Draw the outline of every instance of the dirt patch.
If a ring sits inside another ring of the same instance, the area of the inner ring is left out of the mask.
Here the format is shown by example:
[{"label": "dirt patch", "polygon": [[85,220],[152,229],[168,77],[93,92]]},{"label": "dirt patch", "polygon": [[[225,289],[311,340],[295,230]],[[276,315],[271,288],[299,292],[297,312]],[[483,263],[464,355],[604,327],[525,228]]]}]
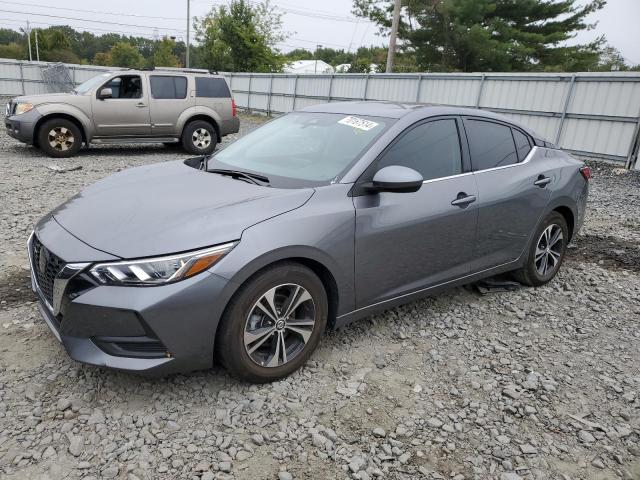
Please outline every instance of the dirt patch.
[{"label": "dirt patch", "polygon": [[607,269],[625,269],[640,273],[640,245],[636,243],[611,236],[601,236],[586,234],[576,238],[573,248],[569,250],[568,258],[585,261],[592,263],[597,263]]},{"label": "dirt patch", "polygon": [[31,282],[29,272],[22,268],[18,267],[10,267],[0,278],[0,310],[6,309],[16,305],[21,305],[26,302],[35,301],[36,298],[31,289]]}]

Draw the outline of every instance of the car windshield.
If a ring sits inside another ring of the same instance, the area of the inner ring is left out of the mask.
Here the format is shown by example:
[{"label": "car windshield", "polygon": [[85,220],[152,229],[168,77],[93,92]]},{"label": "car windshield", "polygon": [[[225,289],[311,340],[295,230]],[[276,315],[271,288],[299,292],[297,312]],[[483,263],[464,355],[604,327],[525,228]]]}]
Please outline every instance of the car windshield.
[{"label": "car windshield", "polygon": [[106,73],[94,77],[84,82],[73,90],[74,91],[79,94],[83,94],[88,92],[97,86],[105,81],[112,73]]},{"label": "car windshield", "polygon": [[276,187],[295,188],[306,186],[317,186],[330,183],[348,169],[394,120],[386,118],[327,113],[295,112],[283,116],[268,123],[236,141],[213,156],[208,163],[208,169],[229,169],[261,174],[269,178],[270,184]]}]

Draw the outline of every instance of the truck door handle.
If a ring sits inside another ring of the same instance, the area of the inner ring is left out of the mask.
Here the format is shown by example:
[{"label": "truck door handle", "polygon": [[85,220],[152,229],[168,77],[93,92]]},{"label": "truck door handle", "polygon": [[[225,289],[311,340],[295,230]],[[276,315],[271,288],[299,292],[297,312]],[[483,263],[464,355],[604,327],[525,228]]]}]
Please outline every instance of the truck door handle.
[{"label": "truck door handle", "polygon": [[139,108],[143,108],[147,106],[146,104],[142,103],[138,103],[136,106]]},{"label": "truck door handle", "polygon": [[540,175],[536,181],[534,181],[534,185],[538,186],[542,188],[546,187],[552,180],[552,179],[543,175]]},{"label": "truck door handle", "polygon": [[472,195],[468,195],[464,192],[460,192],[457,197],[456,199],[451,202],[451,205],[456,206],[462,207],[463,208],[472,203],[476,201],[476,196]]}]

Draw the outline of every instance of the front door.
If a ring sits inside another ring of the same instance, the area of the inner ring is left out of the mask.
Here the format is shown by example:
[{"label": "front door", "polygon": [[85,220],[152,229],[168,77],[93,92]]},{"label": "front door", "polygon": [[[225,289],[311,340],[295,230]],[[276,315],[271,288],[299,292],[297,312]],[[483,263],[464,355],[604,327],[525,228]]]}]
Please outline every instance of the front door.
[{"label": "front door", "polygon": [[[97,89],[96,93],[92,99],[93,119],[96,131],[95,136],[102,137],[150,136],[151,132],[149,97],[144,80],[140,75],[130,74],[116,76]],[[100,98],[100,92],[105,88],[110,88],[112,92],[112,98]]]},{"label": "front door", "polygon": [[441,118],[413,126],[395,140],[364,174],[362,181],[369,181],[378,169],[391,165],[399,165],[412,168],[420,172],[425,180],[419,191],[412,193],[378,193],[353,197],[356,213],[355,267],[357,309],[468,275],[470,271],[469,265],[476,237],[478,195],[474,175],[463,168],[463,157],[459,137],[460,121],[455,118]]},{"label": "front door", "polygon": [[465,118],[464,123],[471,156],[471,161],[479,193],[478,236],[472,269],[475,271],[481,271],[515,261],[523,254],[529,238],[548,204],[555,180],[555,174],[551,163],[545,168],[544,159],[537,159],[537,155],[545,155],[532,147],[532,142],[525,133],[509,125],[479,119]]}]

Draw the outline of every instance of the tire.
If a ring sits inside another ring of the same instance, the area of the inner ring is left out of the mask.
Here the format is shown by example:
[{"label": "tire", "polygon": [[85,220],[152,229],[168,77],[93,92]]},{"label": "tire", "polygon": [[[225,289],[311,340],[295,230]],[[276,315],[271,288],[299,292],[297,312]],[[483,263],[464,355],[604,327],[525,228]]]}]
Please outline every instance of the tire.
[{"label": "tire", "polygon": [[64,118],[53,118],[44,122],[40,127],[37,134],[38,145],[41,150],[50,157],[61,158],[66,158],[74,156],[80,149],[82,145],[82,134],[80,128],[73,122]]},{"label": "tire", "polygon": [[[241,380],[256,383],[266,383],[286,377],[301,367],[308,359],[319,343],[327,323],[328,304],[326,292],[320,279],[309,269],[297,263],[287,262],[269,267],[248,280],[233,297],[225,311],[216,338],[215,350],[218,361],[223,364],[231,375]],[[295,292],[298,305],[285,317],[287,303]],[[274,312],[267,301],[270,296],[277,310],[282,309],[271,317],[266,311]],[[287,346],[283,351],[280,347],[282,342]],[[286,359],[282,352],[287,352]]]},{"label": "tire", "polygon": [[216,147],[217,139],[217,134],[213,125],[208,122],[201,120],[195,120],[186,125],[182,133],[181,142],[183,149],[190,154],[205,155],[212,153]]},{"label": "tire", "polygon": [[[551,212],[544,220],[537,229],[528,250],[526,259],[523,267],[514,273],[514,277],[523,284],[536,287],[544,285],[553,279],[559,270],[564,259],[569,238],[569,232],[566,221],[562,215],[557,212]],[[547,248],[549,238],[553,243]],[[560,236],[556,237],[559,232]]]}]

